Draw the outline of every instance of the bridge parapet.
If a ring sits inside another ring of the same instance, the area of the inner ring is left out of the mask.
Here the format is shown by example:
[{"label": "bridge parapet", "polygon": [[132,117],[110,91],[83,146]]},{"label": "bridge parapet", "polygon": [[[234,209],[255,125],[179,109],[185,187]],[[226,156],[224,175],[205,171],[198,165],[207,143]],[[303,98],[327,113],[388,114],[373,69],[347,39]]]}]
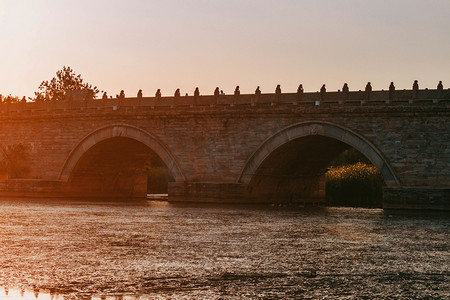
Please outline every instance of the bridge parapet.
[{"label": "bridge parapet", "polygon": [[322,94],[318,92],[298,93],[283,93],[278,95],[274,93],[260,94],[221,95],[184,96],[176,97],[172,96],[159,98],[151,97],[136,98],[136,97],[120,99],[116,98],[69,101],[39,102],[15,103],[0,103],[0,111],[47,110],[63,110],[68,109],[99,108],[108,107],[114,109],[121,107],[181,107],[227,105],[237,105],[280,104],[287,103],[299,105],[319,105],[322,103],[331,103],[352,105],[388,103],[403,102],[432,103],[450,100],[450,89],[440,91],[435,89],[434,90],[424,89],[416,92],[412,90],[398,90],[393,94],[390,95],[389,91],[373,91],[369,95],[364,91],[354,91],[346,93],[339,91]]}]

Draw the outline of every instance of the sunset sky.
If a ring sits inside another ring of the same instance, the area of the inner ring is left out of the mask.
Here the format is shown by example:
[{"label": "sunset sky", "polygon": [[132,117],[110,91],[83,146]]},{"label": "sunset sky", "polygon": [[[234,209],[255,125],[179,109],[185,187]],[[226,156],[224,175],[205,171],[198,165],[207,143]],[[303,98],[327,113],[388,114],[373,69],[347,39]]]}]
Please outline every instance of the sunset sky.
[{"label": "sunset sky", "polygon": [[113,95],[124,89],[127,96],[135,96],[138,89],[142,89],[145,96],[152,96],[159,87],[164,95],[172,95],[177,87],[183,93],[191,94],[198,85],[202,94],[212,94],[216,86],[231,94],[237,84],[243,93],[252,93],[259,84],[263,92],[273,92],[278,83],[284,92],[294,92],[301,82],[306,91],[318,91],[323,83],[330,90],[339,90],[346,81],[351,90],[364,89],[366,82],[371,81],[374,90],[386,89],[392,80],[398,89],[410,88],[416,78],[422,88],[435,88],[440,79],[447,89],[450,85],[450,0],[381,0],[373,1],[349,0],[135,0],[0,0],[0,94],[6,95],[31,96],[43,80],[51,79],[62,66],[70,66],[86,80]]}]

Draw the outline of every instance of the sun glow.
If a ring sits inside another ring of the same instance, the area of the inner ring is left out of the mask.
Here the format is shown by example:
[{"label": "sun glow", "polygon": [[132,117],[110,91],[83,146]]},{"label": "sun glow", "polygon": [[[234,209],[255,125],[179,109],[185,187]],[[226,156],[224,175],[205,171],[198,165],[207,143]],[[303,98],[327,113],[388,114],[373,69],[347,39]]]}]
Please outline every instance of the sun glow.
[{"label": "sun glow", "polygon": [[434,88],[438,80],[444,80],[448,74],[450,45],[446,30],[450,25],[445,11],[450,11],[450,1],[435,1],[431,4],[415,0],[375,3],[352,0],[338,4],[334,1],[224,1],[126,1],[59,1],[53,0],[25,1],[0,1],[0,38],[4,45],[0,54],[0,95],[32,96],[41,82],[50,78],[64,65],[69,65],[95,85],[113,95],[124,89],[127,95],[134,95],[141,88],[146,96],[153,95],[159,87],[164,95],[171,95],[178,88],[190,94],[198,86],[202,94],[210,94],[216,86],[231,94],[237,84],[243,93],[251,93],[260,85],[263,93],[272,92],[277,84],[281,84],[283,91],[294,91],[300,82],[307,91],[317,91],[324,82],[329,90],[337,90],[347,81],[351,89],[363,89],[366,82],[371,81],[376,89],[387,88],[390,81],[394,81],[399,89],[410,88],[413,80],[418,79],[423,87]]}]

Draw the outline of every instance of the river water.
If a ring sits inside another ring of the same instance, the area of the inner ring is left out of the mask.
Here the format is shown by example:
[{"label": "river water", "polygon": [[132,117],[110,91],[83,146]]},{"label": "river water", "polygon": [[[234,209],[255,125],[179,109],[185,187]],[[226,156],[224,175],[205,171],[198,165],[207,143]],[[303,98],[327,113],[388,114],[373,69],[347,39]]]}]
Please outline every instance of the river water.
[{"label": "river water", "polygon": [[450,298],[450,219],[448,213],[425,213],[387,212],[380,209],[345,208],[315,208],[264,206],[181,204],[154,201],[136,202],[93,202],[53,200],[4,200],[0,201],[0,299],[152,299],[156,298],[215,299],[264,299],[309,298],[313,299],[402,297],[407,298]]}]

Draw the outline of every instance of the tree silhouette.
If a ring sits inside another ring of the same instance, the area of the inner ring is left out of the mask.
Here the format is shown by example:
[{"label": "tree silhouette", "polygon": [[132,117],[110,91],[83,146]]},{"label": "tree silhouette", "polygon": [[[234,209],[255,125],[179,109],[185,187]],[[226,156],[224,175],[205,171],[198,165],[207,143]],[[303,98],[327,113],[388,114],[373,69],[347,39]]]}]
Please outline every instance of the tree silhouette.
[{"label": "tree silhouette", "polygon": [[80,74],[77,75],[72,68],[63,66],[63,69],[56,72],[56,76],[49,81],[43,81],[40,85],[37,92],[35,92],[35,101],[48,101],[53,100],[57,101],[64,100],[67,91],[76,90],[84,90],[88,89],[93,91],[95,97],[99,91],[96,86],[92,86],[91,84],[85,83],[83,81]]},{"label": "tree silhouette", "polygon": [[26,98],[24,96],[21,100],[18,96],[7,95],[9,96],[4,96],[0,94],[0,103],[13,103],[26,102]]}]

